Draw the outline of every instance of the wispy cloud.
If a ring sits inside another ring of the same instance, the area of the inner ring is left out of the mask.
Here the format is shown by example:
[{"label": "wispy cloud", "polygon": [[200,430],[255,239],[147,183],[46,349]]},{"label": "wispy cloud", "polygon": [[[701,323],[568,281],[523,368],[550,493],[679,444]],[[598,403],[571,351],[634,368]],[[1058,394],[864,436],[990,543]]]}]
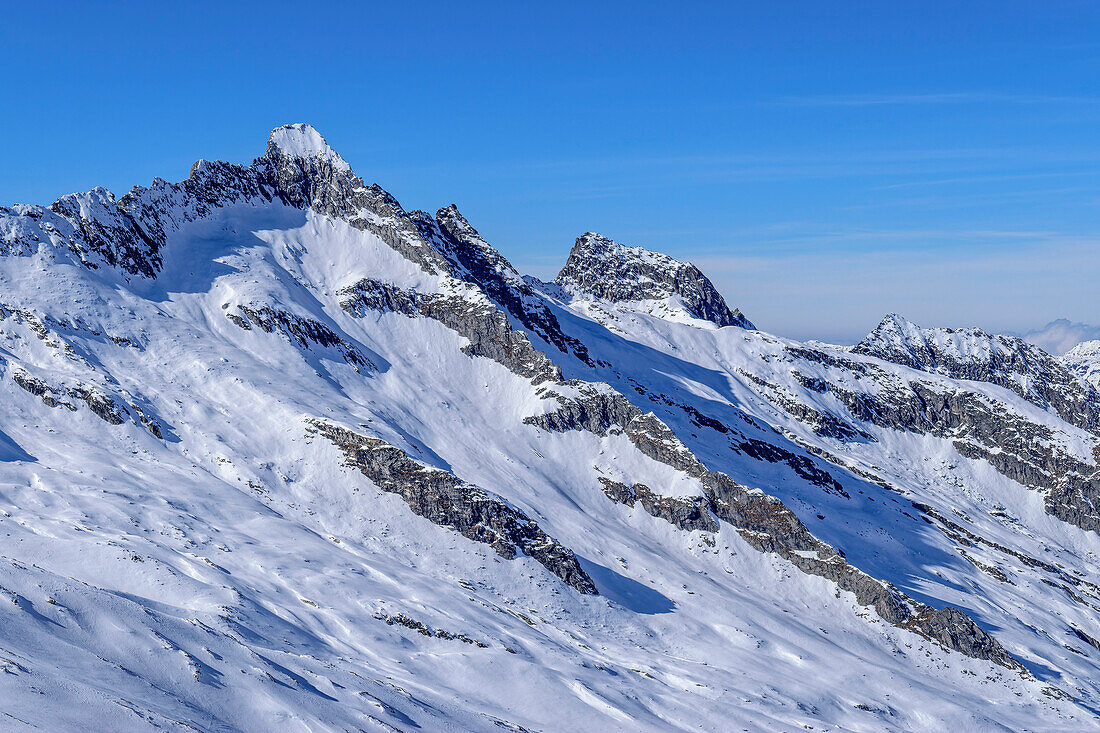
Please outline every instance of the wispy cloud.
[{"label": "wispy cloud", "polygon": [[985,176],[969,176],[917,181],[911,181],[874,187],[879,190],[894,189],[925,186],[1003,182],[1050,178],[1062,178],[1084,176],[1100,176],[1100,170],[1070,171],[1061,170],[1048,172]]},{"label": "wispy cloud", "polygon": [[1084,96],[1037,95],[990,92],[941,92],[937,93],[883,93],[875,94],[791,96],[778,98],[774,103],[791,106],[820,107],[848,107],[904,105],[1008,104],[1019,105],[1054,104],[1100,104],[1100,97]]},{"label": "wispy cloud", "polygon": [[662,173],[669,170],[743,169],[769,171],[794,168],[816,170],[845,165],[845,170],[878,170],[877,166],[888,166],[900,163],[911,164],[955,163],[971,161],[998,162],[1008,159],[1038,164],[1077,163],[1100,160],[1100,155],[1095,150],[1053,151],[1047,148],[1008,147],[965,147],[953,148],[931,147],[906,147],[890,149],[848,149],[829,152],[812,151],[736,152],[705,150],[676,155],[642,155],[535,158],[519,157],[495,160],[473,158],[458,165],[453,163],[403,164],[390,167],[377,166],[371,170],[371,176],[388,179],[414,176],[467,176],[473,173],[481,175],[518,176],[526,180],[553,175],[635,174],[640,171]]},{"label": "wispy cloud", "polygon": [[771,260],[787,261],[816,256],[835,257],[847,255],[917,253],[943,259],[944,251],[950,251],[952,261],[986,255],[991,249],[1006,254],[1037,246],[1066,246],[1097,242],[1095,237],[1043,229],[991,229],[970,227],[948,228],[930,228],[849,227],[826,223],[794,222],[733,230],[717,228],[693,233],[694,239],[722,243],[694,247],[690,252],[685,249],[670,251],[675,257],[720,257],[732,247],[751,257],[763,254]]}]

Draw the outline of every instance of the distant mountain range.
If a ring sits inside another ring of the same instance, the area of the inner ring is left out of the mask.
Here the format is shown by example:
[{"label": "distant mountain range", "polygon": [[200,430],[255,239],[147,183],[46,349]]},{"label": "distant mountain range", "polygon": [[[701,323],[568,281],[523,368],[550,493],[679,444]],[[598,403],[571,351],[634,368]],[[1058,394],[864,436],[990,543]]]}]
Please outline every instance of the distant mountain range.
[{"label": "distant mountain range", "polygon": [[891,314],[853,348],[803,343],[761,332],[693,265],[591,232],[581,235],[552,283],[520,274],[454,207],[408,212],[378,184],[367,185],[311,126],[278,127],[251,165],[199,160],[183,182],[66,195],[52,205],[0,208],[0,589],[0,710],[10,721],[43,729],[631,731],[704,730],[1100,730],[1100,349],[1095,341],[1058,356],[1069,336],[1043,343],[975,329],[924,328]]}]

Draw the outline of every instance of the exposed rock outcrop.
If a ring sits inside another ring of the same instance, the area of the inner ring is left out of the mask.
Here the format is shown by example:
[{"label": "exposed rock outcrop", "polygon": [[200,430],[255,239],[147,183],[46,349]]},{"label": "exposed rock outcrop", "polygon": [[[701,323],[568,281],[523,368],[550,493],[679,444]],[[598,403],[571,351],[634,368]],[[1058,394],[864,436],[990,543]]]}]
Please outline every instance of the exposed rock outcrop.
[{"label": "exposed rock outcrop", "polygon": [[534,348],[524,332],[513,330],[506,315],[483,297],[439,294],[435,293],[424,294],[417,291],[403,289],[374,279],[363,279],[340,293],[342,307],[351,314],[360,318],[371,312],[394,312],[409,316],[422,316],[438,321],[470,341],[463,349],[468,355],[485,357],[502,364],[510,370],[537,383],[561,380],[561,370],[544,353]]},{"label": "exposed rock outcrop", "polygon": [[571,551],[546,534],[533,520],[472,484],[465,482],[448,472],[420,464],[399,449],[379,439],[360,435],[341,427],[319,420],[309,420],[309,431],[324,436],[343,452],[346,465],[359,471],[383,491],[399,495],[414,513],[436,524],[455,530],[469,539],[489,545],[503,557],[511,559],[522,553],[535,559],[564,582],[583,594],[598,594],[597,588]]},{"label": "exposed rock outcrop", "polygon": [[1069,369],[1089,383],[1095,388],[1100,390],[1100,340],[1082,342],[1062,356],[1061,360]]},{"label": "exposed rock outcrop", "polygon": [[613,501],[632,507],[639,502],[648,514],[665,520],[677,527],[688,531],[699,530],[714,532],[718,530],[718,524],[709,512],[709,503],[705,497],[665,497],[657,494],[644,484],[636,483],[629,486],[623,483],[600,477],[604,493]]},{"label": "exposed rock outcrop", "polygon": [[81,384],[76,386],[52,385],[42,379],[33,376],[20,368],[12,371],[12,379],[21,388],[31,394],[40,398],[45,405],[52,408],[59,407],[75,412],[78,408],[74,401],[84,403],[92,413],[112,426],[122,425],[128,420],[145,428],[156,438],[163,439],[170,428],[158,418],[147,404],[145,409],[135,403],[125,404],[118,395],[112,396],[105,394],[97,388]]},{"label": "exposed rock outcrop", "polygon": [[434,629],[404,614],[391,615],[380,613],[373,617],[378,620],[383,621],[390,626],[401,626],[412,630],[423,636],[433,637],[448,640],[455,640],[482,648],[488,648],[487,644],[476,640],[465,634],[451,632],[441,629]]},{"label": "exposed rock outcrop", "polygon": [[556,317],[546,303],[499,252],[489,245],[461,214],[455,205],[438,210],[436,217],[444,242],[443,250],[456,266],[454,272],[456,276],[478,287],[528,330],[565,353],[572,354],[585,364],[592,364],[587,348],[578,340],[565,334]]},{"label": "exposed rock outcrop", "polygon": [[359,349],[324,324],[314,319],[301,317],[284,310],[265,305],[239,305],[239,315],[227,310],[226,317],[242,329],[251,330],[253,325],[267,333],[277,333],[301,348],[309,348],[316,346],[333,349],[348,363],[358,371],[362,368],[375,368],[368,358],[363,355]]},{"label": "exposed rock outcrop", "polygon": [[[1100,467],[1093,471],[1083,468],[1065,479],[1050,490],[1045,499],[1045,508],[1051,515],[1082,528],[1100,533]],[[1100,466],[1100,444],[1093,450],[1097,465]]]},{"label": "exposed rock outcrop", "polygon": [[66,394],[63,390],[55,389],[43,380],[36,378],[21,370],[15,370],[12,375],[13,381],[24,390],[33,395],[39,397],[49,408],[61,406],[73,411],[77,409],[75,405],[65,400]]},{"label": "exposed rock outcrop", "polygon": [[[906,378],[870,363],[862,363],[842,355],[809,348],[787,348],[792,358],[825,365],[857,377],[871,377],[878,388],[874,390],[852,388],[859,380],[815,377],[808,389],[835,397],[856,421],[893,430],[930,435],[949,440],[963,457],[986,462],[1005,476],[1044,493],[1047,511],[1053,516],[1091,531],[1100,531],[1100,490],[1096,483],[1097,468],[1073,453],[1050,426],[1031,420],[1002,401],[978,391],[961,388],[958,384]],[[1054,359],[1032,346],[1039,354],[1027,362],[1028,351],[1021,351],[1023,361],[998,361],[987,356],[996,351],[997,336],[978,340],[982,347],[969,344],[968,350],[987,354],[964,367],[958,359],[947,358],[943,349],[925,343],[945,335],[922,331],[904,321],[887,319],[873,342],[876,356],[926,371],[955,370],[969,374],[977,381],[995,382],[1005,374],[1009,364],[1044,364]],[[1021,376],[1017,387],[1034,387],[1032,398],[1047,388],[1061,395],[1063,376],[1067,381],[1065,401],[1053,396],[1049,404],[1069,405],[1078,419],[1087,423],[1095,407],[1081,382],[1065,370],[1035,368],[1051,377],[1045,381]],[[803,416],[786,405],[781,395],[775,403],[815,427],[823,423],[812,413]],[[910,337],[903,341],[886,335],[899,329]],[[873,347],[870,342],[856,348],[863,354]],[[992,372],[985,371],[994,362],[1002,365]],[[959,337],[969,339],[975,334],[968,330]],[[1086,407],[1075,408],[1078,397]],[[953,379],[970,378],[954,374]]]}]

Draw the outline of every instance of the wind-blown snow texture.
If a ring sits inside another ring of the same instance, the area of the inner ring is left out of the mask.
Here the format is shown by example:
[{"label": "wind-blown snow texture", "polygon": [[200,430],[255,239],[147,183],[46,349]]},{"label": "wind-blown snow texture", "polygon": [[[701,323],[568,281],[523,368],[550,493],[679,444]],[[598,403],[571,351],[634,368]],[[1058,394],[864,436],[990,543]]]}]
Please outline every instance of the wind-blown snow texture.
[{"label": "wind-blown snow texture", "polygon": [[0,707],[5,727],[238,730],[1080,730],[1100,728],[1100,533],[1099,431],[1094,352],[1082,346],[1060,361],[1018,340],[975,331],[925,330],[891,316],[854,350],[803,344],[758,332],[693,266],[589,233],[579,240],[555,284],[522,277],[454,208],[408,213],[379,186],[366,186],[311,126],[275,129],[264,156],[247,166],[200,160],[183,183],[155,182],[117,199],[104,189],[64,197],[51,206],[0,208],[0,602]]}]

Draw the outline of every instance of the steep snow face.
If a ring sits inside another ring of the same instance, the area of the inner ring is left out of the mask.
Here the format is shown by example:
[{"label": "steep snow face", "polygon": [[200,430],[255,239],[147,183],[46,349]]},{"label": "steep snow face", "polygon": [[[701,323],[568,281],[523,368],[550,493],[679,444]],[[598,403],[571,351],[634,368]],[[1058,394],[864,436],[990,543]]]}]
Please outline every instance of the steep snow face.
[{"label": "steep snow face", "polygon": [[275,129],[270,134],[267,151],[267,157],[281,156],[289,158],[316,159],[330,163],[337,170],[350,171],[350,166],[332,149],[316,129],[307,124],[298,123],[286,125]]},{"label": "steep snow face", "polygon": [[686,317],[709,321],[720,327],[733,325],[749,329],[755,328],[739,311],[731,312],[723,299],[710,282],[695,266],[643,248],[623,245],[599,234],[590,232],[577,239],[566,263],[554,282],[567,292],[580,299],[596,299],[616,304],[629,303],[639,310],[676,319]]},{"label": "steep snow face", "polygon": [[1073,371],[1100,390],[1100,340],[1080,343],[1062,357],[1062,361]]},{"label": "steep snow face", "polygon": [[[160,182],[117,199],[100,190],[54,205],[0,210],[0,501],[0,667],[0,703],[7,716],[47,729],[460,730],[999,729],[1098,729],[1097,535],[1047,515],[1041,493],[1010,479],[974,450],[1033,459],[1004,433],[1039,431],[1024,442],[1044,470],[1087,470],[1096,437],[1000,386],[969,383],[689,317],[658,317],[628,301],[594,301],[523,279],[454,209],[408,213],[382,188],[366,185],[302,129],[290,129],[249,166],[203,161],[183,183]],[[1013,430],[984,430],[985,422],[885,424],[901,394],[971,396],[955,406]]]}]

